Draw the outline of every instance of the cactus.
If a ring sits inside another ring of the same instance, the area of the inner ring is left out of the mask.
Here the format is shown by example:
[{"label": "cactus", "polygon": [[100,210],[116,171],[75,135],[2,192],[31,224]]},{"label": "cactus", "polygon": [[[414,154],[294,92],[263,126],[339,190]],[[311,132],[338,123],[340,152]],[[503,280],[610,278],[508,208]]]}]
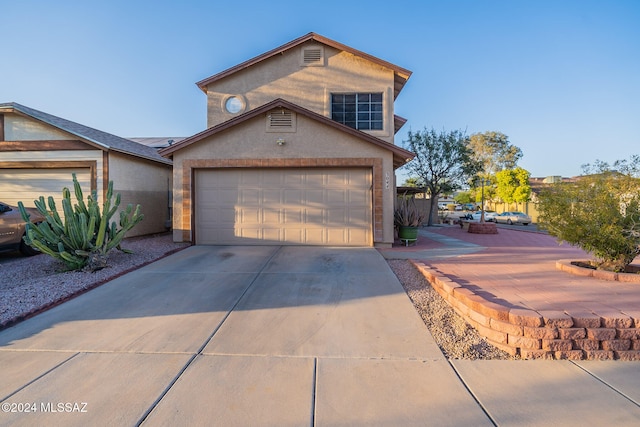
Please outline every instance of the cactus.
[{"label": "cactus", "polygon": [[86,268],[92,272],[105,267],[108,252],[115,248],[124,252],[131,252],[120,247],[121,242],[127,232],[140,222],[144,217],[138,204],[135,209],[130,204],[120,212],[119,230],[115,221],[110,221],[120,206],[120,194],[116,194],[113,204],[113,181],[109,182],[103,205],[101,210],[98,203],[97,193],[93,191],[85,203],[81,187],[74,172],[73,177],[75,204],[72,205],[70,190],[65,187],[62,191],[62,209],[64,213],[64,222],[60,217],[53,197],[48,197],[47,204],[43,196],[33,202],[46,220],[38,224],[32,224],[22,202],[17,203],[26,226],[25,243],[65,263],[70,270],[78,270]]}]

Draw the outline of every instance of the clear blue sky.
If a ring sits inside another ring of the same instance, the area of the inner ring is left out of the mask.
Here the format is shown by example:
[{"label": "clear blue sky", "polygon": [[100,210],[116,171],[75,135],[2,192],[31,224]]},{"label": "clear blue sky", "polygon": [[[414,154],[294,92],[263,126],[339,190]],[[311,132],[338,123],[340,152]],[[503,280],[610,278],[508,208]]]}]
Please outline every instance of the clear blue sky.
[{"label": "clear blue sky", "polygon": [[396,113],[409,120],[395,138],[400,144],[409,129],[463,129],[469,134],[491,130],[503,132],[525,153],[520,165],[536,176],[580,174],[582,165],[598,159],[612,161],[640,153],[640,0],[436,0],[281,2],[266,1],[62,0],[0,0],[2,51],[0,67],[0,102],[16,102],[123,137],[150,136],[189,136],[206,128],[206,97],[194,83],[312,31],[413,71],[411,78],[396,101]]}]

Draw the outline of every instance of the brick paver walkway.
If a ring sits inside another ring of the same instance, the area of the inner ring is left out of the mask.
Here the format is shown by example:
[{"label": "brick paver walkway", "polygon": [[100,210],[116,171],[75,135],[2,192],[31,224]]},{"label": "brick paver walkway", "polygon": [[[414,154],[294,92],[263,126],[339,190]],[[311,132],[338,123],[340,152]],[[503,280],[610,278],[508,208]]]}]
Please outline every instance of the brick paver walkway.
[{"label": "brick paver walkway", "polygon": [[[588,255],[581,250],[566,244],[559,245],[555,238],[544,234],[499,228],[498,235],[471,234],[457,227],[429,227],[427,231],[482,246],[482,250],[449,258],[426,260],[427,264],[465,286],[476,287],[475,293],[485,292],[511,306],[536,310],[557,310],[569,313],[587,311],[606,317],[622,314],[640,313],[640,285],[575,276],[555,269],[555,262],[559,259],[589,259]],[[428,246],[427,242],[421,243]]]}]

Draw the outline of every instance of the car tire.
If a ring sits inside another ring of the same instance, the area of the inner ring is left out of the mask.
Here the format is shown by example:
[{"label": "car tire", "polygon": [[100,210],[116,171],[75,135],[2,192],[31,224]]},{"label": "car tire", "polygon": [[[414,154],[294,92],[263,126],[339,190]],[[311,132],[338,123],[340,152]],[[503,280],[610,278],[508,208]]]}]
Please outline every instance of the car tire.
[{"label": "car tire", "polygon": [[528,223],[523,223],[524,226],[528,226],[530,224]]},{"label": "car tire", "polygon": [[513,223],[511,219],[508,219],[507,222],[508,225],[513,225]]},{"label": "car tire", "polygon": [[19,251],[25,256],[33,256],[37,255],[41,253],[40,251],[28,245],[23,241],[25,240],[21,240],[19,248]]}]

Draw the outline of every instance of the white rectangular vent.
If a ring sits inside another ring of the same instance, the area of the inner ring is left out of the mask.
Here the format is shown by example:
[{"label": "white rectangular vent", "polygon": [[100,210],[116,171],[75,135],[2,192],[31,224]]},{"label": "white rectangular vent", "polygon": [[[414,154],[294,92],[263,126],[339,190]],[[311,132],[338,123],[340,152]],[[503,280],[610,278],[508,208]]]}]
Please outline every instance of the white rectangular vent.
[{"label": "white rectangular vent", "polygon": [[310,47],[302,49],[302,66],[320,66],[324,65],[324,49],[320,46],[313,46],[315,47]]},{"label": "white rectangular vent", "polygon": [[295,132],[295,116],[293,112],[289,110],[283,109],[278,109],[276,110],[272,110],[267,116],[267,130],[270,131],[291,132]]}]

